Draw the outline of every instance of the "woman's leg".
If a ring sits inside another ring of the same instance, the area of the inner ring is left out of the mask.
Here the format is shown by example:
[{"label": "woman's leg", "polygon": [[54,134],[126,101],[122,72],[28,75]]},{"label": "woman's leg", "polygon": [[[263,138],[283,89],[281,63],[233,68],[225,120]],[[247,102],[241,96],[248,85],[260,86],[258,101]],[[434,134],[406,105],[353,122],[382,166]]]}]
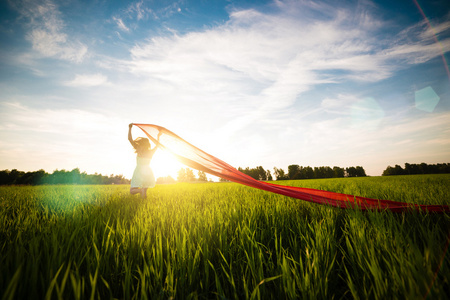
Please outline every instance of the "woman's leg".
[{"label": "woman's leg", "polygon": [[141,193],[141,189],[138,187],[131,187],[130,190],[130,194],[135,195],[133,194]]},{"label": "woman's leg", "polygon": [[147,188],[142,188],[141,191],[141,197],[144,199],[148,198],[147,197]]}]

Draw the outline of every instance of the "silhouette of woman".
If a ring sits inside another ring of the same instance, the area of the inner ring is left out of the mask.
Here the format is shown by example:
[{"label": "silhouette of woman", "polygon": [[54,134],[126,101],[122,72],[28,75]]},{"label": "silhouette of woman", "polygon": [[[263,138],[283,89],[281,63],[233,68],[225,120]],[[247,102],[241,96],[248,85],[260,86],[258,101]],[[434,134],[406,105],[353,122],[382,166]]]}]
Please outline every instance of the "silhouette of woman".
[{"label": "silhouette of woman", "polygon": [[[152,170],[150,167],[150,163],[153,156],[159,145],[156,145],[152,150],[149,140],[146,138],[139,137],[133,140],[131,131],[132,129],[133,123],[129,123],[128,139],[135,150],[135,153],[137,153],[136,162],[137,163],[131,181],[130,193],[134,195],[140,192],[141,198],[147,198],[147,189],[152,188],[156,185],[156,181]],[[159,140],[159,134],[158,136],[158,142]]]}]

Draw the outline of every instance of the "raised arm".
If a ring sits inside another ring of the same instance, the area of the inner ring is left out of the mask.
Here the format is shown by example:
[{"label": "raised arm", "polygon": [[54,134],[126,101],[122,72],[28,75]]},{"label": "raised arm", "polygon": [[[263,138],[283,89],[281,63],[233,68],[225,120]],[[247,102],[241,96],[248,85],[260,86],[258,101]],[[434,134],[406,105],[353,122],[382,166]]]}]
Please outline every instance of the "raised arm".
[{"label": "raised arm", "polygon": [[[159,143],[153,143],[155,144],[155,147],[154,147],[150,150],[151,154],[152,157],[153,155],[159,147]],[[159,142],[160,137],[162,133],[163,132],[159,132],[157,137],[157,141]]]},{"label": "raised arm", "polygon": [[133,147],[134,148],[136,148],[136,144],[133,139],[132,136],[132,132],[131,134],[133,124],[131,123],[129,124],[128,139],[129,141]]},{"label": "raised arm", "polygon": [[157,148],[158,146],[159,148],[159,143],[160,137],[162,134],[162,133],[160,130],[157,136],[157,139],[158,143],[155,143]]}]

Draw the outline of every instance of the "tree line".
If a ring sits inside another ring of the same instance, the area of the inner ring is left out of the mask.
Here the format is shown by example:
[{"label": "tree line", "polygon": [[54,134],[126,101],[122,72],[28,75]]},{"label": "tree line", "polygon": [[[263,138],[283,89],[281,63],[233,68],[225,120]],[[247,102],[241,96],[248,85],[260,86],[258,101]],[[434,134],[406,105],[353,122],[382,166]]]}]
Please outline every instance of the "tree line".
[{"label": "tree line", "polygon": [[256,168],[251,168],[247,167],[246,169],[239,167],[238,170],[239,171],[257,180],[273,180],[273,178],[269,170],[263,170],[265,169],[261,166],[257,166]]},{"label": "tree line", "polygon": [[86,172],[82,172],[77,168],[70,171],[62,170],[56,170],[51,174],[48,173],[41,169],[37,171],[29,172],[18,171],[17,169],[0,171],[0,185],[33,185],[56,184],[128,184],[131,182],[122,175],[113,175],[107,176],[95,173],[96,174],[87,174]]},{"label": "tree line", "polygon": [[[88,174],[76,168],[70,171],[63,170],[56,170],[50,174],[41,169],[37,171],[29,172],[18,171],[17,169],[0,171],[0,185],[33,185],[58,184],[130,184],[130,180],[121,175],[113,175],[107,176],[100,174]],[[309,179],[330,178],[353,177],[362,177],[367,176],[363,167],[361,166],[343,168],[335,166],[334,167],[324,166],[317,167],[303,166],[295,164],[288,166],[287,172],[280,168],[274,167],[273,173],[276,180],[288,180]],[[430,164],[423,163],[419,164],[415,164],[405,163],[404,169],[399,165],[389,166],[383,171],[382,176],[397,175],[434,174],[450,173],[450,163]],[[160,177],[156,180],[158,184],[181,182],[205,182],[209,181],[205,172],[199,170],[196,177],[193,170],[189,168],[183,168],[178,171],[178,175],[176,180],[170,176]],[[265,170],[261,165],[254,168],[246,167],[245,169],[240,166],[237,170],[257,180],[268,181],[274,180],[270,170]],[[228,181],[221,178],[220,181]]]},{"label": "tree line", "polygon": [[[313,167],[307,166],[306,167],[295,164],[288,166],[287,172],[280,168],[274,167],[273,173],[277,181],[278,180],[287,180],[310,179],[328,178],[349,177],[362,177],[366,176],[364,168],[360,166],[343,168],[335,166],[332,168],[328,166]],[[273,180],[270,170],[266,170],[261,166],[254,168],[250,168],[248,167],[244,169],[240,167],[237,169],[241,172],[248,175],[257,180]]]},{"label": "tree line", "polygon": [[177,176],[177,181],[180,182],[192,182],[197,181],[202,182],[206,182],[209,180],[208,179],[205,172],[203,171],[197,171],[198,179],[195,175],[193,170],[189,168],[182,168],[178,171]]},{"label": "tree line", "polygon": [[405,163],[405,167],[403,169],[400,165],[396,165],[393,167],[389,166],[383,171],[382,176],[397,175],[404,175],[427,174],[437,174],[450,173],[450,163],[429,164],[423,163],[419,164],[415,164]]}]

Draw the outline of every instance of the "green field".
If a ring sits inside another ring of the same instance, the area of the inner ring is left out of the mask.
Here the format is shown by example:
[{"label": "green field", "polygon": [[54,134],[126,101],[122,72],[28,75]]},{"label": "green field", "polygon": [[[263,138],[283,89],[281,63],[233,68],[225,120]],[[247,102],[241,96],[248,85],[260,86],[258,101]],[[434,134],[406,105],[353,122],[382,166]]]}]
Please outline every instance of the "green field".
[{"label": "green field", "polygon": [[[232,183],[160,184],[148,192],[150,198],[145,200],[128,194],[129,186],[80,186],[0,187],[0,298],[9,299],[250,299],[450,299],[450,260],[447,251],[450,228],[450,214],[367,212],[339,209],[310,203]],[[402,176],[285,181],[281,184],[321,189],[369,197],[424,204],[450,204],[450,175],[422,175],[418,176]]]}]

